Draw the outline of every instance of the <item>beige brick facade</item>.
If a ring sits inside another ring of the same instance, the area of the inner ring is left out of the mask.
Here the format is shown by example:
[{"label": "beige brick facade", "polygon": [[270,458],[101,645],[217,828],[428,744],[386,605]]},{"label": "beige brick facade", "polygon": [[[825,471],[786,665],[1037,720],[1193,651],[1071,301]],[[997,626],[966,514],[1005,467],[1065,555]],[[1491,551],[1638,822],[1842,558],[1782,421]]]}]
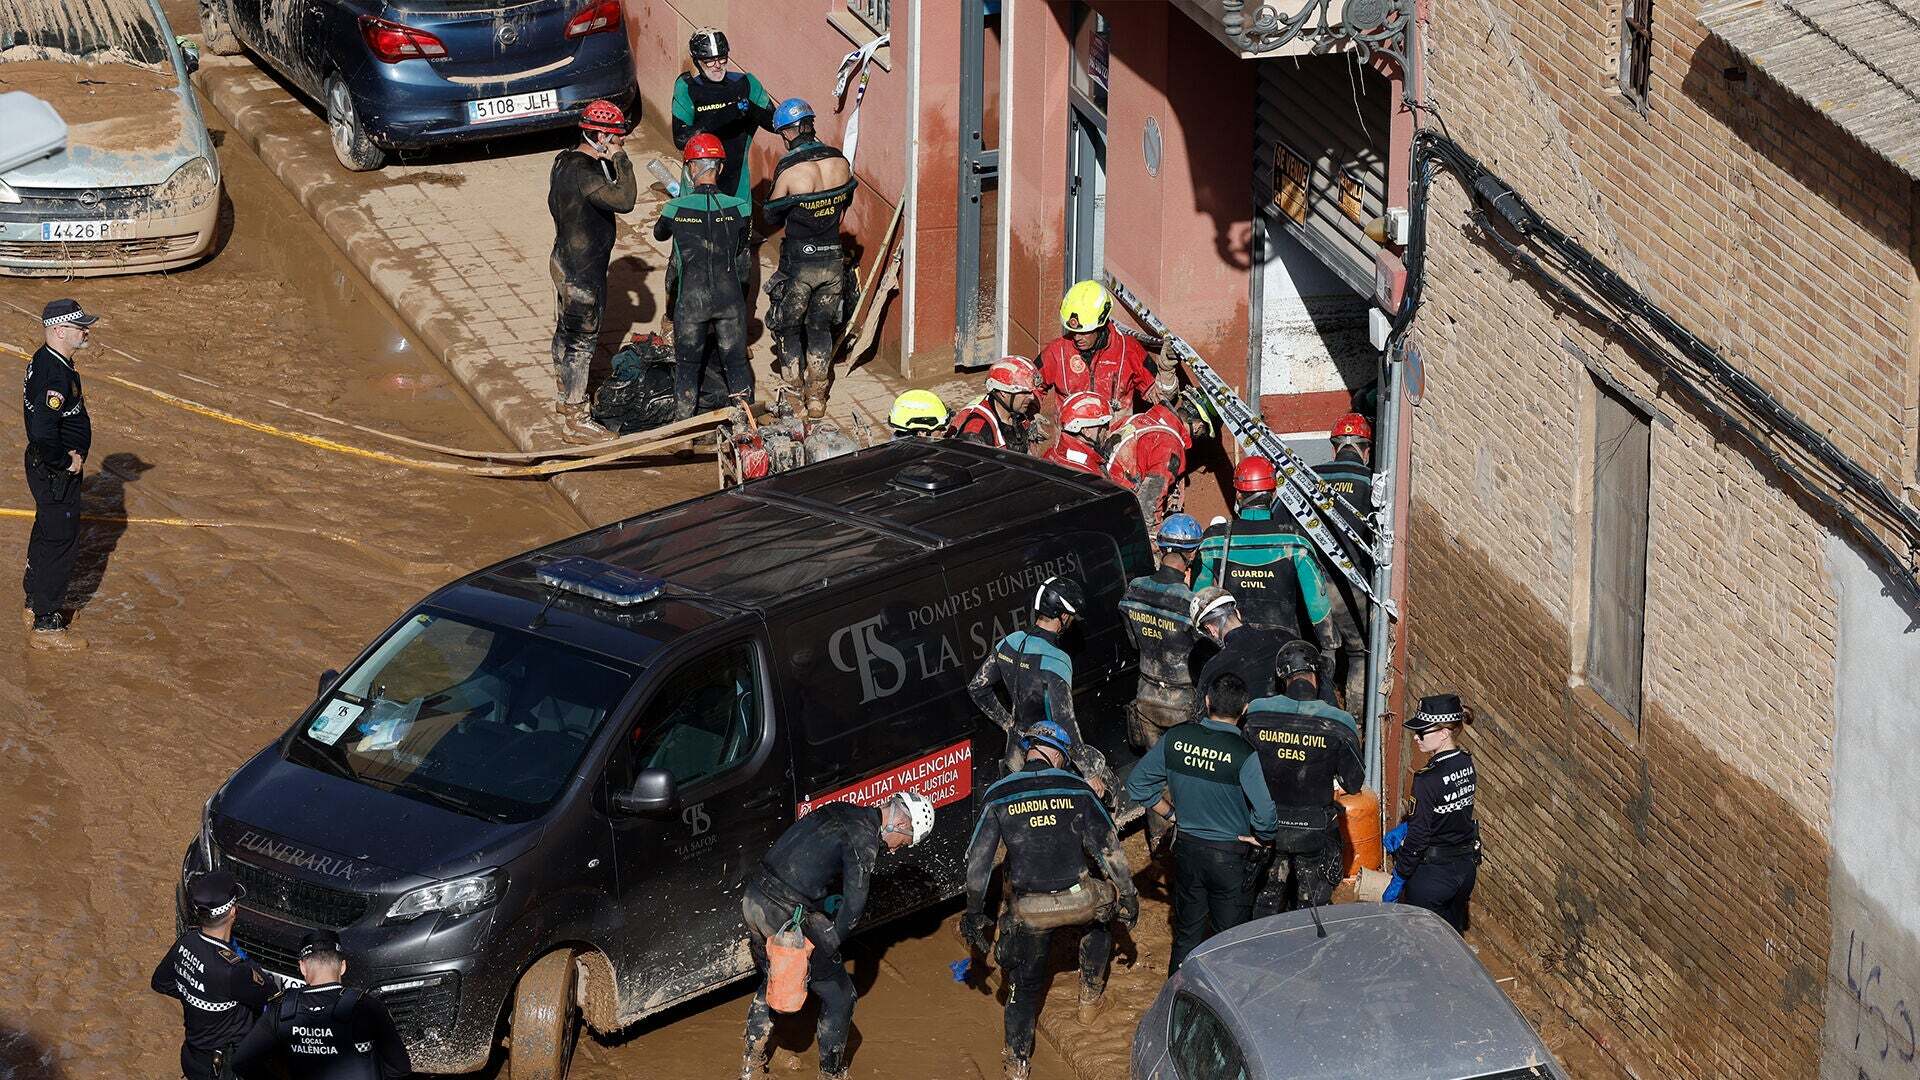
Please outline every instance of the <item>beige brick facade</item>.
[{"label": "beige brick facade", "polygon": [[[1467,741],[1482,767],[1479,805],[1489,853],[1475,902],[1485,921],[1537,958],[1557,997],[1643,1076],[1808,1077],[1818,1072],[1834,922],[1828,902],[1838,603],[1824,560],[1832,523],[1602,331],[1562,312],[1466,225],[1469,199],[1444,173],[1433,183],[1425,305],[1415,330],[1427,384],[1414,418],[1408,651],[1415,694],[1457,689],[1481,710]],[[1621,102],[1612,83],[1619,7],[1566,0],[1432,0],[1426,58],[1429,92],[1447,131],[1563,227],[1896,491],[1914,475],[1913,188],[1909,179],[1752,69],[1697,25],[1691,4],[1656,6],[1650,106],[1644,117]],[[1573,684],[1583,650],[1595,386],[1591,364],[1653,409],[1642,719],[1637,730]]]}]

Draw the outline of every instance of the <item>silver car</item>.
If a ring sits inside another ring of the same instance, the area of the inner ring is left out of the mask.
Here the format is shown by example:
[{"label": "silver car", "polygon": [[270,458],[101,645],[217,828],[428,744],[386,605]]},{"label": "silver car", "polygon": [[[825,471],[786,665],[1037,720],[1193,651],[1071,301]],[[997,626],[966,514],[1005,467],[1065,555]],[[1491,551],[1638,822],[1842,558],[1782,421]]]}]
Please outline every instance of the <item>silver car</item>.
[{"label": "silver car", "polygon": [[1303,910],[1253,921],[1207,940],[1190,954],[1143,1017],[1134,1037],[1131,1072],[1134,1080],[1346,1080],[1358,1076],[1394,1077],[1398,1080],[1566,1080],[1568,1076],[1453,928],[1433,913],[1406,905],[1357,903],[1321,907],[1317,913]]},{"label": "silver car", "polygon": [[52,105],[68,127],[65,149],[0,173],[0,273],[68,276],[169,269],[200,259],[212,244],[219,212],[220,170],[215,150],[188,80],[190,64],[155,0],[0,0],[0,75],[9,91],[23,91]]}]

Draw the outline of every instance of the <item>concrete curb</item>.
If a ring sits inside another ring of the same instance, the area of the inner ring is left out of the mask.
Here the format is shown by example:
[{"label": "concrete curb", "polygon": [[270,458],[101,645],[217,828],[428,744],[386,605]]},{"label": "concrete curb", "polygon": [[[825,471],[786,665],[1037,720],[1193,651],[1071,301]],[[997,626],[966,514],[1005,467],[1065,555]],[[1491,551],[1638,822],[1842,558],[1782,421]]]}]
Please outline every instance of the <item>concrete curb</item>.
[{"label": "concrete curb", "polygon": [[[243,139],[321,227],[341,252],[398,314],[417,338],[428,346],[509,439],[523,451],[558,444],[557,428],[544,403],[529,402],[511,373],[502,369],[494,349],[471,333],[459,317],[405,265],[332,159],[318,160],[268,126],[267,108],[285,101],[277,86],[269,95],[244,84],[258,70],[249,60],[210,58],[194,79],[208,103],[228,120],[230,133]],[[613,509],[612,477],[564,474],[550,480],[586,524],[624,516]]]}]

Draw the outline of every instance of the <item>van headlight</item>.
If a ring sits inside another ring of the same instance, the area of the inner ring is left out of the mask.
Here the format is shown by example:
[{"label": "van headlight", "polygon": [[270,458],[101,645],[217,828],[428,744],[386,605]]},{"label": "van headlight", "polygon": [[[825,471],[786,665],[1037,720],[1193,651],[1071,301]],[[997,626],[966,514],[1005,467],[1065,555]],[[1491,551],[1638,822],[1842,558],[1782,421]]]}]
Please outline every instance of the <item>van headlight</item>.
[{"label": "van headlight", "polygon": [[425,914],[437,912],[456,916],[472,914],[497,902],[504,885],[504,875],[496,868],[476,874],[415,889],[397,900],[386,915],[386,922],[405,921]]},{"label": "van headlight", "polygon": [[205,157],[195,156],[179,166],[157,191],[156,200],[163,205],[170,204],[180,210],[200,209],[217,191],[218,185],[211,165]]}]

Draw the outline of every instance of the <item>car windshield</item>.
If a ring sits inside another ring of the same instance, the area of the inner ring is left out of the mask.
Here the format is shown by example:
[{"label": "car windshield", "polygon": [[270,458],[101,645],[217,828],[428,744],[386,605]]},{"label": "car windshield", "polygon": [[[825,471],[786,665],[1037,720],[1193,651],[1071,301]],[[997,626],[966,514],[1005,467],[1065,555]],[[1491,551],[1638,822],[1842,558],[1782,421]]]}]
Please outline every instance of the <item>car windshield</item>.
[{"label": "car windshield", "polygon": [[[168,76],[173,75],[169,37],[144,0],[0,0],[0,64],[44,61],[98,65],[130,65]],[[2,68],[10,85],[17,69]],[[11,85],[6,89],[26,89],[34,93],[33,88]]]},{"label": "car windshield", "polygon": [[476,625],[442,614],[423,612],[411,616],[319,703],[286,746],[288,760],[474,816],[501,821],[524,821],[538,815],[561,793],[588,747],[634,681],[635,674],[550,640],[504,627]]}]

